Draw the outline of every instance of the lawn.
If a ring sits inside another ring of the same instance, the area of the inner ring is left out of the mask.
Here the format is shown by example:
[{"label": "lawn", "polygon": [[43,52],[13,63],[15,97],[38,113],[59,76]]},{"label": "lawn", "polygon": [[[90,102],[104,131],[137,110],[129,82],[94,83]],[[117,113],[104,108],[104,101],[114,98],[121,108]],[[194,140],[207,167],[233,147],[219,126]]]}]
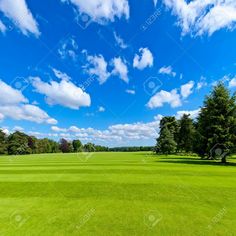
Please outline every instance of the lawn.
[{"label": "lawn", "polygon": [[146,153],[96,153],[88,156],[83,154],[58,154],[36,155],[16,157],[0,157],[0,235],[48,235],[52,236],[67,235],[167,235],[175,236],[198,235],[235,235],[236,215],[236,159],[231,159],[232,164],[224,167],[213,161],[209,162],[190,157],[165,156],[159,157]]}]

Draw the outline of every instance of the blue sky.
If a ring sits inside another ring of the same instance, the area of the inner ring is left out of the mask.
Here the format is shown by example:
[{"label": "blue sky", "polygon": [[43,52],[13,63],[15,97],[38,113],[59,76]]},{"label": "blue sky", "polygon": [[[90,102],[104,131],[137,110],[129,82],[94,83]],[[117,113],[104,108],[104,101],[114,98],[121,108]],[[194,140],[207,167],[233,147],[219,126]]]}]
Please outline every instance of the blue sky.
[{"label": "blue sky", "polygon": [[50,0],[45,5],[38,1],[24,0],[0,0],[0,126],[8,133],[18,129],[41,138],[46,137],[58,140],[63,137],[70,139],[80,138],[84,143],[92,141],[98,144],[113,146],[136,145],[153,145],[158,134],[158,127],[161,117],[165,115],[173,115],[178,118],[184,113],[188,113],[195,118],[205,96],[217,81],[223,80],[233,93],[236,87],[236,33],[235,29],[236,15],[236,3],[232,0],[191,1],[179,0],[142,0],[138,1],[132,0]]}]

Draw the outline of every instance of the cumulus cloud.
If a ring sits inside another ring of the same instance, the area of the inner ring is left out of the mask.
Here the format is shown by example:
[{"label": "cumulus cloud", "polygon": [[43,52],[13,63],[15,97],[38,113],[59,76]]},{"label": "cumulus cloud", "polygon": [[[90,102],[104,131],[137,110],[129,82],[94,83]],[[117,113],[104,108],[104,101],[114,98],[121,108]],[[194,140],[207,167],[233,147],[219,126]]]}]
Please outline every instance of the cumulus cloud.
[{"label": "cumulus cloud", "polygon": [[138,69],[141,70],[142,70],[147,67],[151,67],[153,66],[153,62],[154,60],[153,56],[151,52],[148,48],[140,48],[139,50],[139,54],[140,55],[136,54],[133,61],[133,67]]},{"label": "cumulus cloud", "polygon": [[127,43],[126,45],[123,39],[115,32],[114,33],[114,37],[117,44],[120,48],[124,49],[128,47]]},{"label": "cumulus cloud", "polygon": [[52,131],[57,132],[66,132],[67,130],[63,128],[60,128],[56,126],[52,126],[51,129]]},{"label": "cumulus cloud", "polygon": [[180,89],[180,94],[177,89],[174,89],[169,92],[169,91],[162,90],[154,95],[149,101],[146,106],[152,109],[160,107],[162,107],[165,103],[170,104],[171,107],[174,108],[181,106],[182,106],[182,100],[186,99],[193,91],[194,83],[193,81],[189,81],[188,83],[181,86]]},{"label": "cumulus cloud", "polygon": [[20,104],[16,105],[12,105],[0,106],[0,113],[4,115],[5,119],[7,117],[16,120],[25,120],[34,122],[39,123],[55,124],[58,122],[54,119],[49,117],[49,115],[44,111],[38,107],[34,105],[26,104]]},{"label": "cumulus cloud", "polygon": [[190,115],[190,116],[192,119],[196,119],[198,117],[200,110],[201,109],[195,109],[197,110],[187,111],[178,111],[176,115],[176,118],[179,119],[185,114]]},{"label": "cumulus cloud", "polygon": [[78,87],[70,81],[62,80],[60,82],[52,81],[48,83],[47,82],[43,82],[39,77],[33,77],[35,78],[31,78],[33,87],[35,88],[37,92],[46,96],[46,102],[50,105],[60,105],[73,109],[78,109],[81,107],[86,107],[90,106],[91,102],[90,95],[86,93],[80,88]]},{"label": "cumulus cloud", "polygon": [[[108,63],[105,59],[102,54],[91,56],[93,55],[88,55],[86,50],[81,51],[85,54],[88,62],[84,67],[85,68],[85,72],[89,74],[91,76],[95,76],[99,82],[100,84],[104,84],[108,79],[111,75],[113,75],[117,76],[121,79],[127,83],[129,82],[128,75],[128,69],[126,61],[122,60],[121,57],[116,57],[114,58]],[[108,65],[113,68],[113,69],[109,71],[108,69]]]},{"label": "cumulus cloud", "polygon": [[178,107],[182,105],[181,98],[177,91],[177,89],[173,89],[173,90],[169,92],[167,91],[162,90],[154,95],[149,101],[147,105],[149,108],[153,109],[158,107],[162,107],[165,103],[170,104],[171,107],[173,108]]},{"label": "cumulus cloud", "polygon": [[96,76],[100,84],[102,84],[106,82],[110,75],[110,72],[108,72],[108,64],[105,60],[103,56],[100,54],[101,55],[90,56],[92,55],[87,55],[87,61],[89,62],[85,67],[87,73],[92,76]]},{"label": "cumulus cloud", "polygon": [[25,0],[1,0],[0,3],[0,11],[2,11],[4,15],[12,21],[21,31],[24,35],[28,35],[29,33],[34,34],[37,38],[40,34],[40,32],[38,28],[38,25],[27,5]]},{"label": "cumulus cloud", "polygon": [[159,70],[159,73],[162,74],[164,74],[174,77],[176,76],[176,72],[174,72],[172,67],[170,66],[163,66],[165,67],[161,67]]},{"label": "cumulus cloud", "polygon": [[28,99],[24,97],[24,96],[21,91],[15,89],[10,86],[4,82],[0,80],[0,119],[2,120],[5,118],[10,118],[16,120],[25,120],[34,122],[39,123],[56,124],[57,122],[56,120],[52,118],[44,111],[38,107],[34,105],[26,104],[28,103]]},{"label": "cumulus cloud", "polygon": [[183,35],[189,33],[193,35],[201,35],[206,34],[211,35],[215,32],[221,29],[225,28],[230,30],[234,28],[236,20],[236,2],[233,0],[196,0],[192,1],[180,0],[164,0],[165,5],[172,10],[173,14],[178,17],[178,25],[181,25]]},{"label": "cumulus cloud", "polygon": [[62,132],[66,133],[72,137],[76,137],[82,140],[82,141],[109,142],[113,141],[118,142],[127,142],[127,140],[131,141],[140,140],[146,140],[153,139],[153,140],[157,137],[158,133],[160,120],[163,117],[160,115],[155,117],[153,121],[146,123],[140,122],[128,124],[118,124],[110,126],[104,130],[100,130],[92,128],[80,128],[76,126],[72,126],[68,128],[61,128],[57,127],[52,128],[53,131],[59,134]]},{"label": "cumulus cloud", "polygon": [[183,98],[187,98],[189,95],[193,93],[193,90],[192,90],[194,86],[195,82],[194,84],[194,81],[189,81],[188,83],[181,86],[181,94]]},{"label": "cumulus cloud", "polygon": [[121,79],[127,83],[129,82],[128,75],[128,68],[126,64],[122,61],[123,60],[119,57],[112,59],[112,64],[114,67],[113,71],[112,72],[113,75],[118,75]]},{"label": "cumulus cloud", "polygon": [[[80,13],[80,14],[84,13],[90,16],[93,21],[97,22],[102,24],[108,21],[112,21],[111,22],[115,21],[115,18],[120,18],[125,17],[127,20],[129,17],[129,4],[127,0],[118,0],[120,1],[114,0],[105,0],[107,1],[101,0],[86,0],[88,1],[80,0],[68,0],[68,2],[70,2],[77,7],[77,8]],[[61,1],[65,2],[65,0]]]},{"label": "cumulus cloud", "polygon": [[0,80],[0,105],[12,105],[20,103],[25,103],[29,101],[24,97],[24,96],[21,91],[15,89],[10,86],[4,82]]},{"label": "cumulus cloud", "polygon": [[236,87],[236,77],[232,78],[229,82],[229,87],[231,88]]},{"label": "cumulus cloud", "polygon": [[71,77],[67,75],[67,74],[60,71],[54,68],[52,68],[53,71],[55,76],[60,79],[63,80],[68,81],[72,78]]}]

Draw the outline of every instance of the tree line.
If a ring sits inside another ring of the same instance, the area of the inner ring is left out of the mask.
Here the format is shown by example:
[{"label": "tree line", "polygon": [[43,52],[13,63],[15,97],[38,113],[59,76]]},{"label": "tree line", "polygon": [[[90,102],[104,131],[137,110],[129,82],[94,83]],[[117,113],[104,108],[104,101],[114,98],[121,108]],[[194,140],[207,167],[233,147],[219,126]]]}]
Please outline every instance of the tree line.
[{"label": "tree line", "polygon": [[204,103],[196,120],[191,119],[190,115],[185,114],[178,120],[174,117],[169,116],[163,117],[160,123],[160,130],[155,149],[158,154],[171,154],[183,152],[188,153],[197,153],[200,157],[210,159],[220,159],[225,163],[227,157],[231,154],[236,152],[236,94],[230,95],[230,91],[225,87],[223,83],[220,83],[214,87],[212,92],[207,96],[205,98]]},{"label": "tree line", "polygon": [[30,136],[22,132],[17,131],[7,136],[0,128],[0,155],[22,155],[29,154],[52,153],[58,153],[62,152],[62,153],[85,152],[124,152],[147,151],[151,151],[155,147],[117,147],[111,148],[104,146],[96,145],[92,143],[88,143],[83,145],[81,141],[77,140],[69,141],[63,138],[58,142],[51,140],[47,138],[42,139],[38,139],[34,136]]},{"label": "tree line", "polygon": [[92,143],[88,143],[83,145],[81,141],[77,140],[69,141],[63,138],[58,142],[47,138],[39,139],[33,136],[30,136],[22,132],[17,131],[7,136],[0,128],[0,154],[17,155],[33,154],[48,153],[57,153],[64,152],[62,153],[79,152],[88,152],[109,151],[109,148],[107,147],[96,145]]}]

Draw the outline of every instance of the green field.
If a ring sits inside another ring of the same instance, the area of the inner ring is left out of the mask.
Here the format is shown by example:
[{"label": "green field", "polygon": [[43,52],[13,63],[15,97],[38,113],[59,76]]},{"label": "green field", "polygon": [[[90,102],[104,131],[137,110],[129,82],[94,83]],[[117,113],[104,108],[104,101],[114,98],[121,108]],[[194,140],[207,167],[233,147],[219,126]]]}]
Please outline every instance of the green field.
[{"label": "green field", "polygon": [[0,157],[0,235],[118,235],[203,235],[235,235],[236,215],[236,159],[231,159],[232,164],[224,167],[213,161],[209,162],[190,157],[163,156],[159,158],[146,153],[97,153],[90,156],[82,154],[60,154],[38,155],[15,157]]}]

